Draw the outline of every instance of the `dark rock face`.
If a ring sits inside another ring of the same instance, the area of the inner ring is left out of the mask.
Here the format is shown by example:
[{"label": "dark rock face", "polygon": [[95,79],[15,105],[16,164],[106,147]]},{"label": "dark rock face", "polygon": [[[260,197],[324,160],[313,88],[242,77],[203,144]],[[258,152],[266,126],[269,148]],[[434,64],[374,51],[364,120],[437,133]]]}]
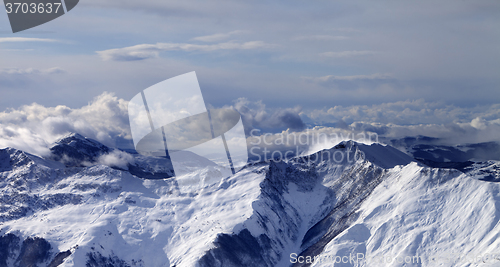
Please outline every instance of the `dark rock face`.
[{"label": "dark rock face", "polygon": [[8,152],[10,152],[8,148],[4,148],[6,149],[0,149],[0,172],[10,171],[12,170],[11,159],[11,154]]},{"label": "dark rock face", "polygon": [[257,266],[271,266],[266,263],[265,256],[271,248],[270,243],[270,239],[265,235],[261,235],[257,238],[251,235],[251,234],[246,228],[236,235],[220,234],[214,242],[215,248],[201,258],[199,262],[200,266],[246,266],[250,267]]},{"label": "dark rock face", "polygon": [[[108,147],[95,140],[84,137],[76,133],[72,133],[54,143],[50,149],[51,153],[48,159],[62,163],[67,167],[83,167],[100,164],[99,159],[102,156],[120,151],[134,158],[134,162],[128,163],[126,167],[110,166],[111,168],[128,171],[135,176],[146,179],[163,179],[173,177],[173,167],[164,167],[170,164],[170,159],[160,158],[155,158],[155,164],[163,164],[161,171],[150,169],[154,166],[147,166],[152,164],[147,157],[138,157],[137,152],[133,151],[133,153]],[[0,152],[0,161],[2,156]],[[0,170],[3,168],[0,164]]]},{"label": "dark rock face", "polygon": [[20,238],[13,234],[10,233],[8,234],[0,237],[0,267],[5,267],[9,266],[7,264],[9,260],[12,261],[16,259],[16,255],[19,250],[20,244]]},{"label": "dark rock face", "polygon": [[82,167],[86,164],[96,162],[97,158],[102,155],[110,152],[110,148],[94,140],[87,138],[75,133],[67,136],[56,142],[50,149],[52,153],[51,159],[57,161],[61,162],[70,167]]},{"label": "dark rock face", "polygon": [[5,148],[0,150],[0,172],[12,171],[13,169],[24,166],[27,166],[35,162],[29,157],[36,157],[25,152],[12,148]]},{"label": "dark rock face", "polygon": [[39,266],[36,264],[42,263],[48,260],[51,255],[50,250],[51,250],[51,246],[45,239],[36,237],[32,238],[28,236],[23,242],[20,253],[17,260],[15,265],[19,266],[28,267],[34,267]]},{"label": "dark rock face", "polygon": [[98,252],[93,252],[87,254],[88,259],[86,265],[86,267],[131,267],[126,262],[122,260],[115,256],[111,255],[110,257],[106,257],[102,255]]},{"label": "dark rock face", "polygon": [[[298,212],[286,199],[283,195],[287,193],[289,183],[293,183],[297,185],[298,190],[302,192],[310,192],[318,182],[318,176],[314,168],[305,168],[300,164],[296,164],[272,161],[266,173],[266,177],[260,185],[261,191],[257,206],[264,207],[265,211],[259,209],[255,210],[254,215],[265,230],[274,229],[278,229],[276,233],[270,233],[253,236],[248,229],[243,229],[238,233],[230,235],[226,234],[222,234],[218,236],[214,243],[215,247],[206,253],[199,261],[200,266],[214,267],[231,266],[257,266],[270,267],[274,266],[281,257],[280,252],[284,247],[287,239],[298,241],[298,235],[300,227],[303,222]],[[279,221],[270,219],[268,216],[277,216]],[[277,234],[278,236],[272,239],[268,236]],[[274,214],[265,213],[270,211]]]},{"label": "dark rock face", "polygon": [[[364,201],[382,181],[384,177],[385,170],[373,165],[369,163],[357,165],[346,171],[339,180],[338,184],[348,185],[341,191],[336,189],[337,195],[342,195],[337,199],[341,200],[328,215],[308,230],[303,239],[301,247],[303,251],[300,255],[306,257],[308,256],[313,257],[318,255],[323,251],[325,246],[332,240],[355,222],[359,215],[357,211]],[[308,266],[311,264],[303,263],[297,263],[292,266]]]},{"label": "dark rock face", "polygon": [[128,170],[131,174],[141,178],[148,179],[163,179],[168,178],[173,176],[173,171],[171,172],[160,172],[156,173],[151,171],[146,170],[136,165],[128,164]]},{"label": "dark rock face", "polygon": [[21,239],[14,234],[10,233],[0,237],[0,267],[8,267],[12,266],[19,267],[35,267],[40,266],[56,267],[63,263],[63,260],[71,254],[70,250],[58,253],[53,258],[53,248],[47,240],[37,237],[28,237],[21,243]]},{"label": "dark rock face", "polygon": [[[299,255],[306,257],[319,255],[327,244],[351,225],[359,216],[357,212],[361,205],[373,191],[383,180],[387,173],[385,169],[367,160],[340,166],[337,170],[341,176],[326,188],[321,182],[324,175],[329,175],[324,168],[338,168],[333,165],[328,165],[319,152],[315,155],[286,162],[271,162],[266,172],[266,177],[260,185],[261,193],[258,200],[252,204],[254,208],[254,216],[264,232],[257,236],[253,236],[249,230],[245,229],[231,235],[225,234],[219,235],[214,243],[215,247],[205,253],[199,262],[200,266],[214,267],[235,266],[275,266],[285,257],[284,250],[290,242],[300,245]],[[304,194],[316,194],[322,186],[322,191],[327,192],[322,207],[311,207],[322,210],[321,216],[314,222],[306,221],[302,218],[298,207],[286,197],[290,192],[291,188],[290,184],[294,184],[293,189]],[[346,149],[349,143],[339,145],[333,149]],[[305,234],[301,229],[307,226]],[[309,266],[298,264],[295,266]]]},{"label": "dark rock face", "polygon": [[64,259],[71,255],[71,251],[68,250],[63,252],[58,253],[50,263],[48,266],[49,267],[56,267],[63,263]]},{"label": "dark rock face", "polygon": [[417,158],[417,161],[421,162],[430,167],[437,168],[451,169],[455,169],[459,170],[463,172],[469,167],[475,163],[471,161],[459,162],[438,162],[426,159],[421,158]]}]

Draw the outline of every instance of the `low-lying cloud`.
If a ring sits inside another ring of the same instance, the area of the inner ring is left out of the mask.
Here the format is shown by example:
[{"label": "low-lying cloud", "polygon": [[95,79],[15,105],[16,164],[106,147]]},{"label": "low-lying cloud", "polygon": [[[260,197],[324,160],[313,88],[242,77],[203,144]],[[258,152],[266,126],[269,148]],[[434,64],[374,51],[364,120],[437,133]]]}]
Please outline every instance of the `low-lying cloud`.
[{"label": "low-lying cloud", "polygon": [[377,123],[396,125],[402,125],[435,124],[444,125],[452,123],[470,123],[477,118],[481,118],[487,121],[494,121],[500,119],[500,104],[475,106],[476,107],[460,107],[452,105],[448,105],[441,102],[429,102],[422,99],[400,101],[375,105],[362,105],[340,106],[328,107],[320,109],[304,111],[300,114],[319,124],[342,120],[349,124],[356,122]]},{"label": "low-lying cloud", "polygon": [[78,109],[73,109],[66,106],[46,107],[35,103],[23,106],[17,109],[10,109],[0,113],[0,147],[12,147],[43,156],[48,154],[50,144],[65,135],[71,132],[79,133],[85,136],[99,141],[109,146],[114,146],[122,140],[126,139],[130,139],[130,130],[128,122],[127,107],[127,101],[118,98],[111,93],[105,92],[96,98],[86,106]]},{"label": "low-lying cloud", "polygon": [[290,129],[292,131],[301,131],[307,127],[299,115],[301,108],[299,107],[283,109],[284,108],[276,109],[268,109],[262,101],[252,102],[244,98],[240,98],[234,102],[234,107],[242,115],[242,119],[248,134],[251,129],[259,129],[272,132]]},{"label": "low-lying cloud", "polygon": [[[240,97],[228,108],[234,108],[241,114],[249,142],[264,135],[273,142],[283,136],[300,136],[306,140],[300,146],[300,151],[314,151],[333,146],[336,142],[348,139],[358,139],[359,134],[366,137],[375,134],[382,140],[421,135],[439,138],[446,144],[457,144],[500,141],[500,105],[461,107],[434,102],[427,102],[423,99],[402,101],[377,105],[342,106],[304,111],[301,107],[289,108],[269,108],[261,101],[253,102]],[[0,113],[0,148],[12,147],[43,156],[48,154],[50,145],[59,138],[71,132],[76,132],[112,147],[131,148],[131,137],[127,111],[128,101],[117,98],[114,94],[105,92],[97,97],[86,106],[79,108],[70,108],[66,106],[46,107],[35,103],[15,109],[10,109]],[[123,154],[113,154],[99,160],[106,164],[122,167],[132,160]],[[273,143],[276,149],[288,149],[288,147]],[[321,139],[316,136],[328,136],[331,138]]]},{"label": "low-lying cloud", "polygon": [[133,164],[135,161],[134,157],[130,154],[122,151],[120,150],[114,150],[110,153],[101,155],[97,160],[98,163],[104,165],[113,167],[117,167],[124,170],[127,170],[129,164]]}]

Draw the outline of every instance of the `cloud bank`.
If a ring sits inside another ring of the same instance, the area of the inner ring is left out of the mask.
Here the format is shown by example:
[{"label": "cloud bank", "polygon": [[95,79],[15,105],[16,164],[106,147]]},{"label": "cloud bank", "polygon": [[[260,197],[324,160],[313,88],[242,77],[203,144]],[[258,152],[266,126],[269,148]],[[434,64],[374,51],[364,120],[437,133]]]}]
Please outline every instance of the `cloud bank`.
[{"label": "cloud bank", "polygon": [[43,156],[48,154],[50,144],[70,132],[75,132],[96,140],[109,146],[115,146],[125,139],[130,139],[130,129],[128,124],[127,105],[127,101],[119,99],[112,94],[105,92],[96,98],[86,106],[77,109],[73,109],[66,106],[46,107],[35,103],[23,106],[17,109],[10,109],[0,113],[0,147],[13,147],[31,153]]},{"label": "cloud bank", "polygon": [[242,119],[246,129],[247,134],[253,129],[259,129],[266,131],[274,132],[283,130],[300,131],[304,130],[306,126],[299,115],[301,108],[299,107],[291,108],[267,109],[265,105],[262,101],[252,102],[244,98],[239,98],[234,103],[233,107],[242,115]]},{"label": "cloud bank", "polygon": [[[300,107],[290,108],[269,108],[261,101],[254,102],[241,98],[234,101],[232,105],[227,107],[236,109],[241,114],[249,142],[264,135],[271,140],[279,139],[282,135],[293,136],[300,136],[306,140],[300,151],[312,151],[333,146],[336,142],[347,139],[357,139],[358,134],[375,134],[383,140],[421,135],[439,138],[446,144],[457,144],[500,141],[500,104],[465,108],[434,102],[427,102],[421,99],[386,103],[378,105],[336,106],[322,109],[304,110]],[[132,148],[132,144],[127,111],[128,101],[118,98],[114,94],[105,92],[97,97],[87,105],[80,108],[70,108],[66,106],[46,107],[35,103],[15,109],[10,109],[0,113],[0,148],[12,147],[43,156],[48,154],[50,145],[59,138],[71,132],[76,132],[112,147],[125,148]],[[118,164],[115,162],[128,162],[124,155],[111,155],[101,160],[109,164]],[[325,139],[315,138],[320,135],[333,137]]]}]

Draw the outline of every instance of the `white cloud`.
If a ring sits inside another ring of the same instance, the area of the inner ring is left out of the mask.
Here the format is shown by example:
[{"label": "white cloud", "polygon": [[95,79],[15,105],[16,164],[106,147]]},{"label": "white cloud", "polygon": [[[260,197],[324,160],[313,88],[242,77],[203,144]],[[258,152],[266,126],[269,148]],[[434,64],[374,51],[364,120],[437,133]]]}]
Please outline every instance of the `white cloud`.
[{"label": "white cloud", "polygon": [[127,106],[128,102],[122,99],[119,99],[112,94],[105,92],[96,98],[86,106],[78,109],[72,109],[66,106],[47,107],[34,103],[30,105],[25,105],[18,109],[12,109],[0,113],[0,147],[12,147],[39,155],[45,155],[49,153],[48,146],[62,136],[70,132],[75,132],[96,140],[113,147],[119,139],[130,139],[130,130],[128,122]]},{"label": "white cloud", "polygon": [[350,57],[363,56],[374,55],[378,52],[372,51],[343,51],[339,52],[329,52],[321,53],[320,55],[322,56],[336,58],[345,58]]},{"label": "white cloud", "polygon": [[309,121],[322,125],[336,123],[356,131],[371,131],[383,136],[397,138],[420,135],[442,138],[451,144],[496,141],[500,141],[498,133],[500,129],[500,104],[484,105],[473,107],[459,107],[438,102],[428,102],[423,99],[419,99],[372,105],[336,106],[329,108],[302,111],[301,116]]},{"label": "white cloud", "polygon": [[[500,141],[500,136],[496,133],[500,132],[500,104],[471,107],[459,107],[452,105],[447,105],[440,102],[428,102],[423,99],[392,102],[375,105],[362,105],[336,106],[328,108],[311,110],[303,110],[299,107],[293,108],[269,108],[261,101],[253,102],[241,98],[236,100],[233,107],[241,113],[244,121],[247,133],[253,129],[261,129],[261,133],[270,132],[276,133],[284,130],[288,133],[295,132],[296,136],[306,132],[309,139],[314,135],[320,133],[330,133],[336,139],[325,143],[328,145],[346,139],[348,133],[377,133],[379,136],[393,138],[422,135],[440,138],[450,144]],[[310,129],[305,129],[305,124],[318,125]],[[339,138],[341,133],[345,138]]]},{"label": "white cloud", "polygon": [[0,43],[15,42],[57,42],[59,41],[55,39],[41,38],[35,38],[17,37],[2,37],[4,38],[0,38]]},{"label": "white cloud", "polygon": [[62,68],[58,67],[55,67],[51,68],[44,69],[26,68],[8,68],[0,69],[0,75],[2,74],[15,75],[40,74],[56,74],[65,73],[65,72]]},{"label": "white cloud", "polygon": [[237,30],[238,31],[234,31],[226,33],[219,33],[211,35],[196,37],[191,40],[206,42],[216,42],[228,39],[229,38],[232,36],[237,35],[243,33],[243,31]]},{"label": "white cloud", "polygon": [[422,99],[400,101],[375,105],[364,105],[336,106],[327,108],[304,111],[301,113],[314,121],[321,123],[332,122],[342,120],[348,123],[361,122],[378,123],[404,125],[429,124],[463,123],[470,122],[478,117],[491,121],[495,120],[500,118],[500,105],[485,105],[467,108],[444,104],[440,102],[429,102]]},{"label": "white cloud", "polygon": [[329,41],[346,40],[350,38],[346,36],[334,35],[306,35],[304,36],[298,36],[293,38],[293,40],[314,40]]},{"label": "white cloud", "polygon": [[128,164],[132,164],[135,160],[133,156],[127,153],[120,150],[113,150],[111,153],[102,155],[96,161],[100,164],[114,167],[118,167],[122,169],[127,170],[128,168]]},{"label": "white cloud", "polygon": [[258,154],[265,153],[265,148],[267,151],[267,159],[271,158],[273,154],[277,151],[282,153],[275,153],[280,156],[284,155],[288,158],[288,154],[292,155],[305,155],[313,153],[323,149],[328,149],[345,140],[354,140],[361,143],[371,144],[379,141],[377,134],[369,131],[353,131],[349,129],[342,129],[331,127],[326,127],[316,126],[311,129],[307,129],[300,131],[293,131],[287,130],[276,133],[267,133],[263,131],[253,130],[247,140],[250,152],[250,157],[259,157]]},{"label": "white cloud", "polygon": [[243,43],[233,42],[227,42],[215,44],[205,45],[182,43],[167,43],[147,44],[143,44],[122,48],[106,50],[97,52],[101,57],[104,60],[130,61],[158,57],[159,52],[166,51],[201,51],[206,52],[220,50],[242,50],[265,49],[274,47],[274,45],[259,41],[252,41]]},{"label": "white cloud", "polygon": [[[354,140],[358,142],[369,144],[375,142],[380,142],[385,143],[392,139],[397,139],[412,136],[426,136],[439,138],[438,144],[448,145],[468,144],[495,141],[500,142],[500,137],[497,135],[500,130],[500,119],[487,121],[482,119],[474,119],[468,122],[458,123],[434,124],[398,125],[391,123],[363,122],[355,122],[348,125],[345,129],[336,127],[318,126],[300,131],[293,131],[287,130],[282,132],[269,134],[264,131],[252,131],[253,135],[248,138],[248,144],[252,147],[259,147],[252,150],[257,154],[266,148],[269,154],[278,151],[284,152],[289,151],[296,154],[309,154],[323,149],[327,149],[332,147],[343,140]],[[477,127],[478,120],[481,121],[480,128]]]},{"label": "white cloud", "polygon": [[[262,129],[261,134],[268,132],[275,133],[268,135],[271,141],[276,140],[285,135],[303,136],[307,141],[300,146],[300,151],[313,151],[331,146],[336,142],[346,139],[358,139],[361,133],[377,133],[380,137],[395,138],[422,135],[440,138],[450,144],[500,141],[500,104],[463,108],[436,102],[427,102],[423,99],[402,101],[373,105],[336,106],[329,108],[310,110],[303,110],[299,107],[293,108],[268,108],[260,101],[252,102],[240,97],[232,107],[241,112],[247,133],[253,128]],[[66,106],[45,107],[36,103],[5,111],[0,113],[0,148],[12,147],[42,156],[49,153],[49,145],[62,136],[70,132],[76,132],[110,146],[114,146],[124,141],[130,144],[131,137],[127,112],[128,102],[109,93],[103,93],[86,106],[79,108],[70,108]],[[118,153],[100,159],[102,163],[122,167],[133,160],[123,154]],[[305,129],[305,123],[317,123],[312,129]],[[321,140],[316,137],[326,134],[330,139]],[[274,149],[291,149],[286,146],[281,148],[278,143]]]},{"label": "white cloud", "polygon": [[471,122],[471,126],[475,128],[480,130],[484,130],[487,129],[490,123],[483,118],[481,117],[475,117]]},{"label": "white cloud", "polygon": [[362,75],[340,76],[330,75],[319,77],[305,77],[303,78],[307,81],[316,82],[322,83],[332,81],[349,81],[370,80],[381,80],[394,79],[394,77],[390,74],[385,74],[376,73],[376,74],[366,75]]},{"label": "white cloud", "polygon": [[441,139],[440,143],[452,145],[472,143],[490,142],[493,141],[500,142],[500,137],[498,133],[500,130],[500,124],[496,121],[483,121],[484,124],[478,129],[475,121],[468,121],[470,122],[458,123],[434,124],[400,125],[396,125],[391,123],[384,124],[380,123],[371,123],[357,122],[350,125],[350,128],[354,131],[366,131],[375,132],[387,138],[401,138],[409,136],[417,136],[419,135],[433,137]]}]

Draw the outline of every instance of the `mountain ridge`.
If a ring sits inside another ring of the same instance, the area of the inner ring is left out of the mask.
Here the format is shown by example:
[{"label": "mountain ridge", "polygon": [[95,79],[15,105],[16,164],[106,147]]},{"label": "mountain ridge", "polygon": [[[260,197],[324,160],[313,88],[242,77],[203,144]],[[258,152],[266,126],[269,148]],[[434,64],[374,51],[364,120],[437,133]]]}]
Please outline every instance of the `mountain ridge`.
[{"label": "mountain ridge", "polygon": [[[494,251],[500,244],[496,242],[488,244],[487,239],[497,230],[499,216],[489,217],[488,212],[494,211],[500,198],[499,184],[474,180],[472,175],[483,175],[482,170],[491,165],[480,165],[470,175],[451,169],[430,168],[414,160],[409,156],[387,145],[376,144],[368,145],[346,140],[331,148],[313,154],[284,161],[273,161],[248,165],[235,175],[216,182],[206,183],[201,178],[198,186],[187,190],[174,179],[144,179],[132,174],[127,170],[99,164],[79,167],[67,166],[10,148],[0,150],[0,191],[2,199],[0,233],[5,242],[0,242],[0,248],[9,251],[4,262],[0,256],[0,266],[13,266],[23,258],[22,241],[34,237],[43,239],[51,246],[32,257],[33,266],[180,266],[325,266],[318,263],[292,263],[291,254],[302,258],[361,251],[368,255],[379,255],[386,250],[399,251],[400,243],[391,240],[392,232],[383,232],[381,220],[384,216],[393,220],[405,215],[426,226],[420,218],[434,218],[435,239],[444,238],[450,232],[439,225],[452,225],[448,218],[435,214],[433,210],[464,210],[467,205],[474,207],[472,215],[447,215],[460,225],[474,221],[485,228],[477,237],[485,251]],[[400,228],[412,233],[411,222],[394,221],[388,229],[395,231]],[[465,233],[474,235],[473,229],[459,227],[454,230],[461,239],[456,242],[467,242]],[[419,250],[429,252],[432,244],[419,242]],[[412,211],[411,215],[395,209],[400,205]],[[468,200],[442,202],[453,197]],[[67,142],[85,142],[81,137]],[[436,245],[436,249],[446,252],[446,247]],[[483,203],[488,203],[486,210],[479,209]],[[436,205],[426,200],[435,197]],[[484,196],[477,195],[474,190],[483,192]],[[396,194],[402,187],[405,194]],[[348,240],[353,246],[346,245],[343,240]],[[428,260],[423,266],[433,266]],[[439,192],[437,196],[428,193]]]}]

